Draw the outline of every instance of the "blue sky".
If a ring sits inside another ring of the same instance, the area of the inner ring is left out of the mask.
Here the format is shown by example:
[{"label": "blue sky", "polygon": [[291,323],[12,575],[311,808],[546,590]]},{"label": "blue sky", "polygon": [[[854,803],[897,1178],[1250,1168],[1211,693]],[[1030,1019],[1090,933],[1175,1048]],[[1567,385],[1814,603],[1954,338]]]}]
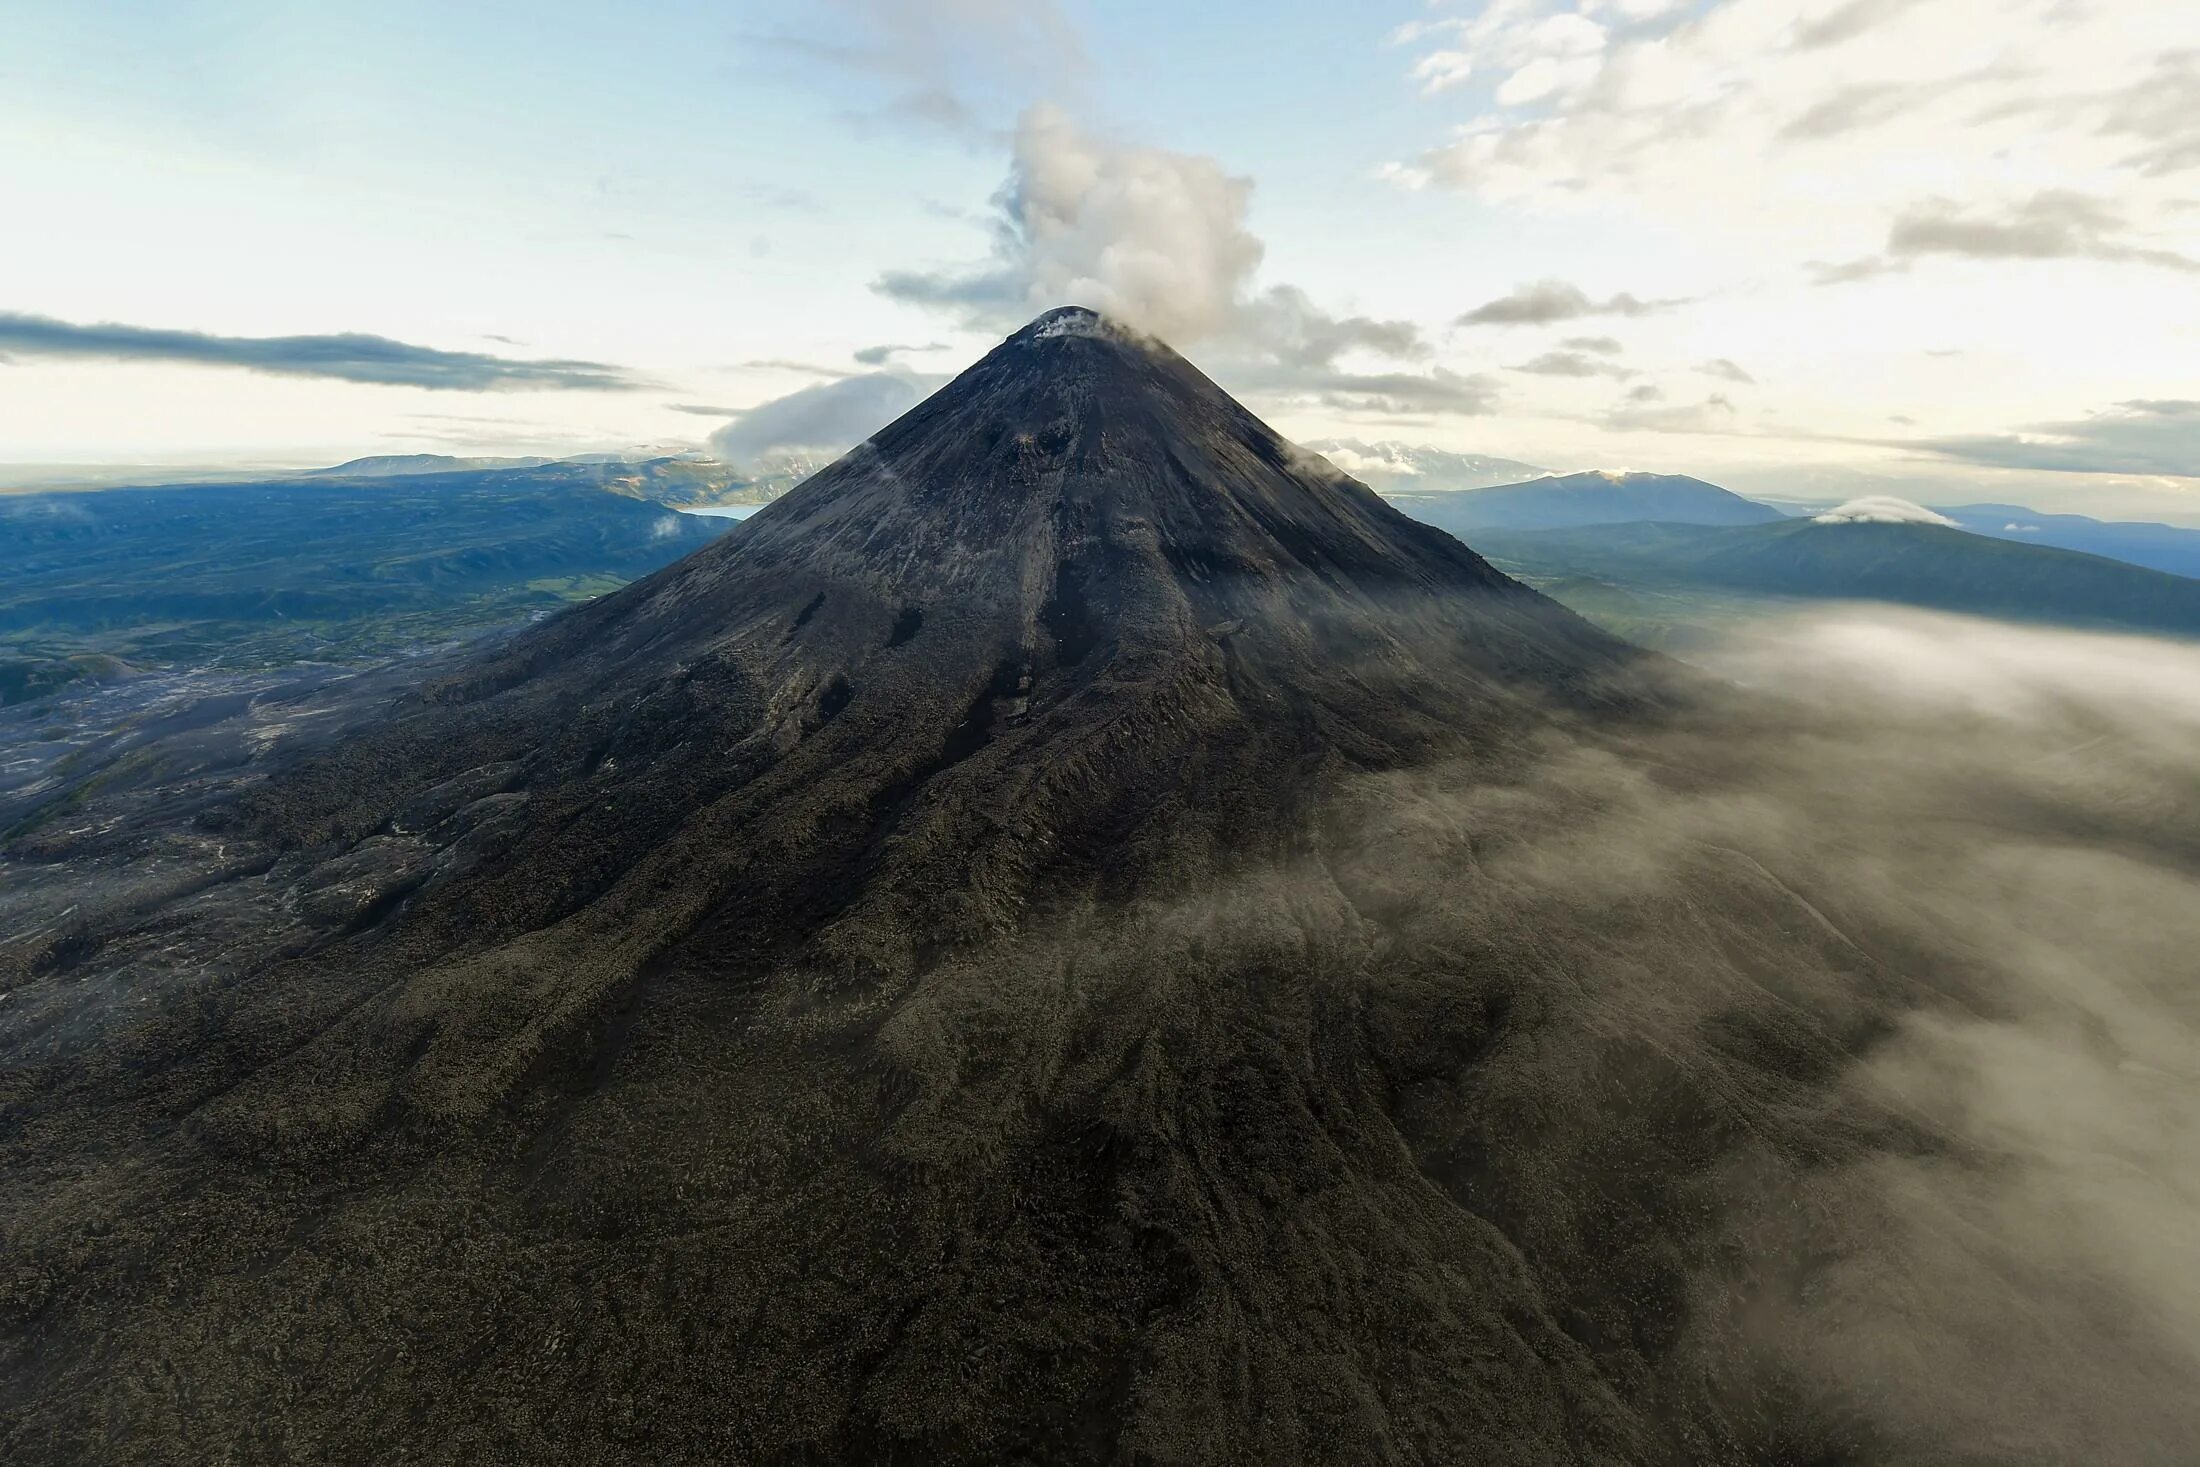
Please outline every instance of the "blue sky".
[{"label": "blue sky", "polygon": [[[1550,465],[1691,470],[1757,492],[2020,500],[2098,513],[2200,514],[2200,121],[2200,19],[2128,0],[1498,0],[1490,5],[813,0],[806,4],[0,4],[0,357],[0,462],[302,462],[376,451],[549,452],[694,444],[742,412],[804,390],[874,407],[899,387],[834,385],[883,370],[916,393],[1070,285],[1170,338],[1295,437],[1409,441]],[[361,335],[420,356],[397,379],[329,339]],[[498,361],[579,363],[620,377],[502,371]],[[936,348],[863,363],[854,354],[890,342]]]}]

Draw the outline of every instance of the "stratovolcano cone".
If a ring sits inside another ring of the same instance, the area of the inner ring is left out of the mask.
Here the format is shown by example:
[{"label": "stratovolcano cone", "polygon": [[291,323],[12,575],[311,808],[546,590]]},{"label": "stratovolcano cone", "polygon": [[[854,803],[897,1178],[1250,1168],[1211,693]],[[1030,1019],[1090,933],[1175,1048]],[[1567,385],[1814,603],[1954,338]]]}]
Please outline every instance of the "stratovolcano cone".
[{"label": "stratovolcano cone", "polygon": [[[198,821],[266,863],[267,909],[226,924],[134,911],[83,937],[91,973],[164,940],[207,974],[153,1026],[57,1043],[38,1063],[36,1149],[63,1176],[143,1157],[125,1245],[83,1262],[58,1204],[15,1249],[42,1344],[14,1364],[44,1440],[149,1462],[180,1441],[243,1443],[278,1390],[289,1449],[322,1461],[385,1461],[390,1448],[500,1460],[1375,1461],[1481,1452],[1485,1460],[1640,1459],[1663,1441],[1613,1395],[1614,1367],[1557,1325],[1516,1245],[1418,1172],[1394,1112],[1472,1058],[1507,1021],[1503,962],[1393,984],[1381,883],[1340,876],[1333,797],[1341,783],[1439,757],[1502,769],[1554,716],[1617,707],[1638,655],[1282,439],[1171,350],[1085,310],[1048,313],[856,450],[691,558],[436,676],[363,732],[296,759]],[[117,1372],[194,1381],[192,1402],[92,1405]],[[276,1332],[265,1350],[228,1346],[247,1325]]]},{"label": "stratovolcano cone", "polygon": [[[610,920],[624,950],[646,930],[654,962],[682,943],[712,963],[815,939],[875,971],[907,972],[919,953],[999,933],[1032,901],[1059,904],[1101,887],[1119,894],[1177,865],[1265,854],[1296,830],[1326,771],[1392,767],[1440,748],[1498,748],[1534,725],[1542,705],[1602,699],[1636,654],[1282,439],[1170,349],[1075,307],[1043,315],[916,408],[711,548],[518,640],[505,654],[425,690],[436,713],[399,723],[400,758],[370,738],[266,794],[257,811],[280,836],[318,840],[380,829],[421,786],[511,762],[535,812],[448,904],[453,937],[517,936],[558,920]],[[681,886],[680,916],[626,909],[636,887]]]}]

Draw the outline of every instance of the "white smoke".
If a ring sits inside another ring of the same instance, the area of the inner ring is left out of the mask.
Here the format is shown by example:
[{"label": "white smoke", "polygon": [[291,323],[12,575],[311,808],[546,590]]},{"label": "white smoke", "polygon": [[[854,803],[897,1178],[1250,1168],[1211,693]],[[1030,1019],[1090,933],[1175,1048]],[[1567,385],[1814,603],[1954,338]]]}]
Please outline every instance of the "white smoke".
[{"label": "white smoke", "polygon": [[1007,205],[1025,248],[1024,304],[1034,311],[1058,302],[1079,301],[1167,339],[1197,342],[1230,327],[1263,254],[1263,245],[1245,227],[1252,182],[1226,173],[1215,160],[1150,148],[1109,146],[1081,132],[1062,110],[1046,104],[1028,110],[1018,124],[1013,179]]},{"label": "white smoke", "polygon": [[1337,371],[1339,359],[1353,355],[1397,361],[1426,359],[1430,348],[1413,322],[1328,312],[1291,284],[1257,284],[1265,247],[1248,225],[1253,184],[1211,158],[1115,141],[1085,131],[1062,108],[1043,103],[1024,112],[1015,131],[1008,179],[996,197],[995,241],[990,261],[972,268],[889,272],[877,287],[892,298],[949,312],[974,330],[1009,330],[1053,306],[1082,305],[1179,347],[1203,346],[1225,371],[1235,364],[1242,383],[1271,392],[1351,393],[1457,407],[1463,399],[1462,379],[1402,373],[1370,378]]}]

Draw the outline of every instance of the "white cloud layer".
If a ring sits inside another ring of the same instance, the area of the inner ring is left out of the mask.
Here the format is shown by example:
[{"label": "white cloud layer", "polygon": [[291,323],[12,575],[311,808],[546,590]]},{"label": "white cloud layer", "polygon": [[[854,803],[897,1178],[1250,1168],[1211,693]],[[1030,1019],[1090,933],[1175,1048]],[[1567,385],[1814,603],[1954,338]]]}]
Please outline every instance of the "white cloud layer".
[{"label": "white cloud layer", "polygon": [[788,460],[836,457],[915,405],[937,382],[898,372],[878,372],[853,375],[809,386],[738,412],[732,421],[710,434],[709,448],[720,459],[752,471],[767,470]]},{"label": "white cloud layer", "polygon": [[1558,0],[1496,0],[1470,17],[1432,21],[1403,34],[1408,44],[1440,45],[1445,73],[1489,80],[1466,94],[1479,107],[1448,139],[1392,170],[1401,180],[1460,188],[1494,201],[1566,208],[1612,203],[1793,239],[1906,231],[1917,253],[2086,255],[2167,262],[2186,256],[2198,221],[2184,205],[2200,162],[2200,10],[2116,0],[2074,5],[2061,0],[1720,0],[1685,13]]},{"label": "white cloud layer", "polygon": [[1853,499],[1812,518],[1815,523],[1826,524],[1879,523],[1896,524],[1925,524],[1956,528],[1956,522],[1946,516],[1903,498],[1887,495],[1874,495]]},{"label": "white cloud layer", "polygon": [[[2200,319],[2200,7],[2135,0],[1704,0],[1692,5],[1595,0],[1434,0],[1424,17],[1391,33],[1429,129],[1426,146],[1379,166],[1394,184],[1470,196],[1476,226],[1535,242],[1553,277],[1530,284],[1514,259],[1473,281],[1461,324],[1516,331],[1584,315],[1629,316],[1627,362],[1639,375],[1620,411],[1599,413],[1583,397],[1590,378],[1522,377],[1508,407],[1596,425],[1599,457],[1658,451],[1629,435],[1691,433],[1687,466],[1714,475],[1846,464],[1861,474],[1900,472],[1871,449],[1922,450],[1951,473],[2006,499],[2030,494],[2084,509],[2151,500],[2162,517],[2186,516],[2200,464],[2188,453],[2191,343]],[[1733,403],[1680,406],[1688,370],[1751,389]],[[1448,85],[1432,89],[1420,65],[1439,55]],[[1918,431],[1909,443],[1881,443],[1889,420]],[[1550,436],[1522,436],[1524,450],[1550,454]]]}]

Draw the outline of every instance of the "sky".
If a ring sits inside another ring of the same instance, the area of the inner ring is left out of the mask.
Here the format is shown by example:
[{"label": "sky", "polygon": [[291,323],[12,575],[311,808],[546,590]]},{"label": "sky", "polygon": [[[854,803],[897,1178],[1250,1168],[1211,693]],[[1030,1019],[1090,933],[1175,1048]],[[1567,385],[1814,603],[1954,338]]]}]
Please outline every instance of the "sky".
[{"label": "sky", "polygon": [[1085,303],[1163,337],[1295,439],[1403,442],[1571,469],[1683,471],[1767,497],[1981,502],[2200,524],[2200,7],[2125,0],[1350,0],[819,0],[605,6],[175,0],[0,4],[0,464],[297,465],[373,453],[548,454],[705,449],[745,462],[844,450],[1043,308]]}]

